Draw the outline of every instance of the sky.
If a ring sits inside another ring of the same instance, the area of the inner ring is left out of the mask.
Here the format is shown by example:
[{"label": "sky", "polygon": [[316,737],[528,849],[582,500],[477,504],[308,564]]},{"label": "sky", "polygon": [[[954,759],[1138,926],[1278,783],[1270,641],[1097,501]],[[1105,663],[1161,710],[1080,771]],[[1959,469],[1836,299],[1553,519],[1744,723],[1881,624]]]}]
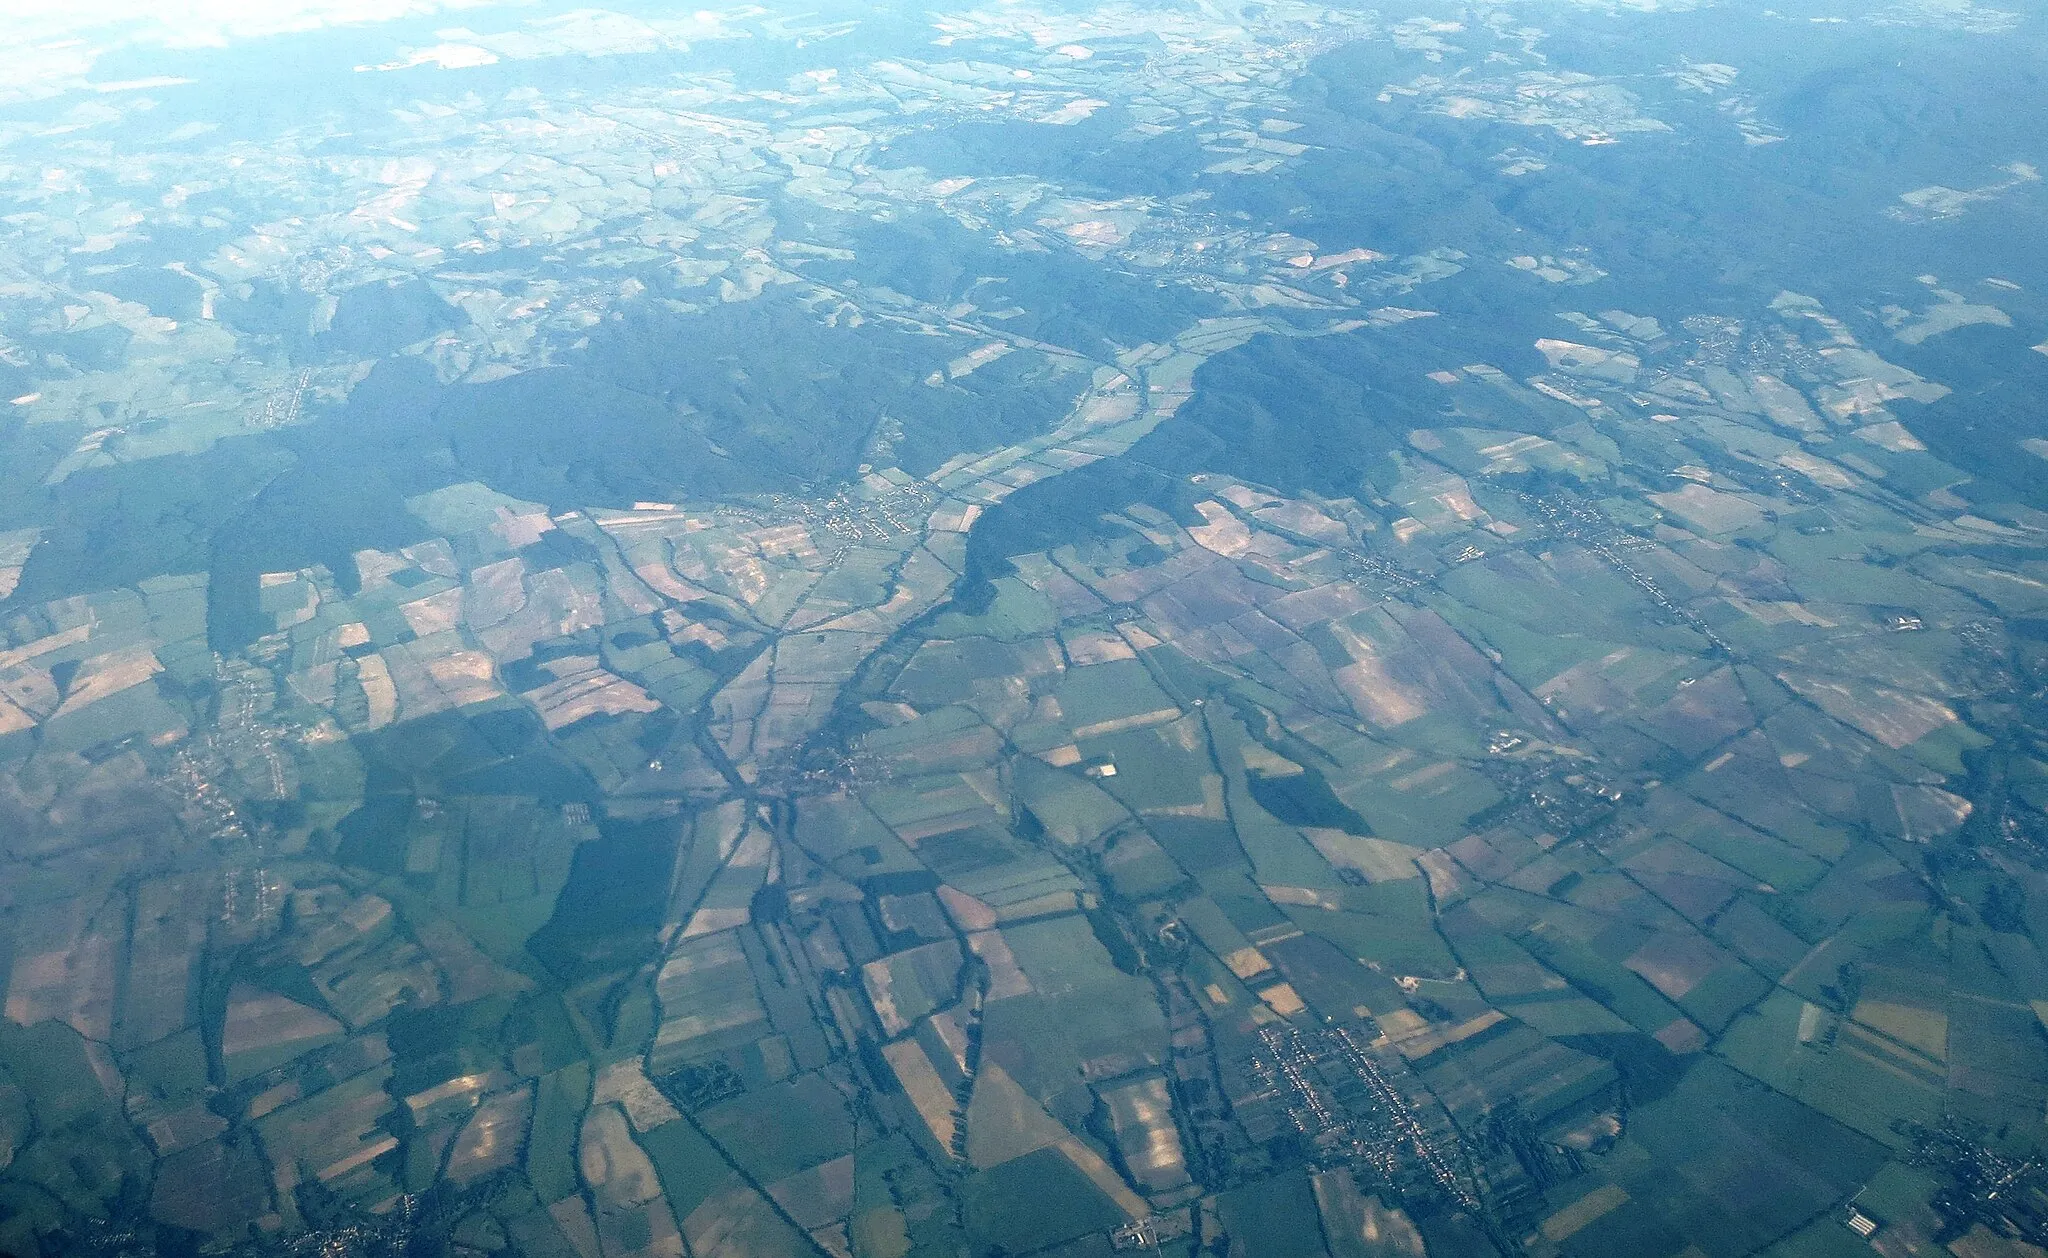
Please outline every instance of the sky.
[{"label": "sky", "polygon": [[[167,51],[221,47],[238,41],[344,26],[522,6],[533,0],[0,0],[0,105],[43,99],[78,91],[119,89],[129,84],[108,81],[95,73],[99,61],[112,51],[141,47]],[[166,72],[176,74],[175,57],[166,59]]]},{"label": "sky", "polygon": [[149,42],[171,47],[217,45],[228,40],[310,30],[326,26],[426,16],[503,2],[499,0],[9,0],[0,11],[0,36],[41,40],[94,35],[123,42]]}]

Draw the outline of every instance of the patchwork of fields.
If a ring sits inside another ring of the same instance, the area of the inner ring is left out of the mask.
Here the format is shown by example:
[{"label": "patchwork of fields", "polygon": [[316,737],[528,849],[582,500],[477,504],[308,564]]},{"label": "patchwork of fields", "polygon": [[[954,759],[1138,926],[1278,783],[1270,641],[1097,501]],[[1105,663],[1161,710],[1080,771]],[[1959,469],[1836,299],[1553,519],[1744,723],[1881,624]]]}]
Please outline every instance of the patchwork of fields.
[{"label": "patchwork of fields", "polygon": [[[2038,19],[1958,2],[1840,14],[1542,2],[1395,17],[1293,3],[632,16],[547,5],[215,38],[216,47],[35,43],[51,59],[0,97],[0,704],[0,1249],[12,1253],[757,1258],[1084,1255],[1600,1258],[2024,1258],[2048,1247],[2048,308],[2040,236]],[[294,41],[305,82],[280,94],[266,51]],[[187,52],[192,79],[101,73]]]}]

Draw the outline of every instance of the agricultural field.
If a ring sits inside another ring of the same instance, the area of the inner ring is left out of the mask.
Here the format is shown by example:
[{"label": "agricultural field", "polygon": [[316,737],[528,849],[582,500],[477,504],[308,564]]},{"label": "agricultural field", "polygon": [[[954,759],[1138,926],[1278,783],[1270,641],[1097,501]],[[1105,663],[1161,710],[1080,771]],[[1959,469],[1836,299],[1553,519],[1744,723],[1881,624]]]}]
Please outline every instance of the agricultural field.
[{"label": "agricultural field", "polygon": [[485,3],[367,15],[302,4],[248,16],[0,16],[11,72],[0,97],[0,949],[0,1253],[608,1258],[1073,1258],[1125,1251],[1246,1258],[2023,1257],[2048,1249],[2048,333],[2041,17],[1964,1],[1792,12],[1653,3],[1379,12],[1293,3],[758,7],[669,14]]}]

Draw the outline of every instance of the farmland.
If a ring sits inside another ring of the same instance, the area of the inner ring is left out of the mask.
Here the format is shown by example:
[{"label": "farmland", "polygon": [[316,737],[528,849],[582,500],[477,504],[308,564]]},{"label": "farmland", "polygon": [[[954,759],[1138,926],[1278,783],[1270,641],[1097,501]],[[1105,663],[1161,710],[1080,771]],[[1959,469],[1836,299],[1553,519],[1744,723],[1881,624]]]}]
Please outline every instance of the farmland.
[{"label": "farmland", "polygon": [[[697,1258],[1156,1253],[1372,1258],[1900,1255],[2019,1258],[2048,1244],[2048,433],[2039,141],[2038,20],[1969,4],[1904,4],[1843,20],[1548,2],[1448,18],[1279,3],[613,14],[549,3],[289,31],[193,30],[194,44],[37,42],[0,100],[0,638],[0,1252]],[[303,50],[280,94],[270,39]]]}]

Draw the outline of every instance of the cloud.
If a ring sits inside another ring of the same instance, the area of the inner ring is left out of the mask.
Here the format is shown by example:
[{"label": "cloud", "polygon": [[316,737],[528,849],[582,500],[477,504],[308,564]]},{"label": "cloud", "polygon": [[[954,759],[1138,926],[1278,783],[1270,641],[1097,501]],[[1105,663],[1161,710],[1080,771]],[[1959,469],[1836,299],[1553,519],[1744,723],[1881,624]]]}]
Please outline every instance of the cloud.
[{"label": "cloud", "polygon": [[91,83],[92,68],[107,53],[124,48],[189,49],[227,46],[239,41],[487,8],[522,6],[531,0],[5,0],[0,5],[0,103],[37,99],[105,86]]},{"label": "cloud", "polygon": [[114,43],[147,43],[171,48],[217,46],[236,40],[315,30],[332,26],[382,22],[502,4],[505,0],[9,0],[0,16],[0,39],[62,40],[68,37],[110,37]]},{"label": "cloud", "polygon": [[[395,59],[356,67],[362,70],[391,70],[434,64],[446,70],[471,68],[510,59],[571,55],[591,56],[686,48],[699,41],[734,37],[743,31],[727,22],[732,13],[698,9],[662,18],[640,19],[603,9],[575,7],[543,17],[532,16],[558,7],[541,0],[0,0],[0,106],[79,92],[129,93],[193,82],[179,74],[178,52],[333,28],[517,9],[518,17],[497,34],[479,34],[460,26],[439,30],[430,46],[394,46]],[[95,67],[112,51],[141,49],[162,54],[159,74],[113,81],[95,78]],[[480,25],[498,25],[487,16]]]}]

